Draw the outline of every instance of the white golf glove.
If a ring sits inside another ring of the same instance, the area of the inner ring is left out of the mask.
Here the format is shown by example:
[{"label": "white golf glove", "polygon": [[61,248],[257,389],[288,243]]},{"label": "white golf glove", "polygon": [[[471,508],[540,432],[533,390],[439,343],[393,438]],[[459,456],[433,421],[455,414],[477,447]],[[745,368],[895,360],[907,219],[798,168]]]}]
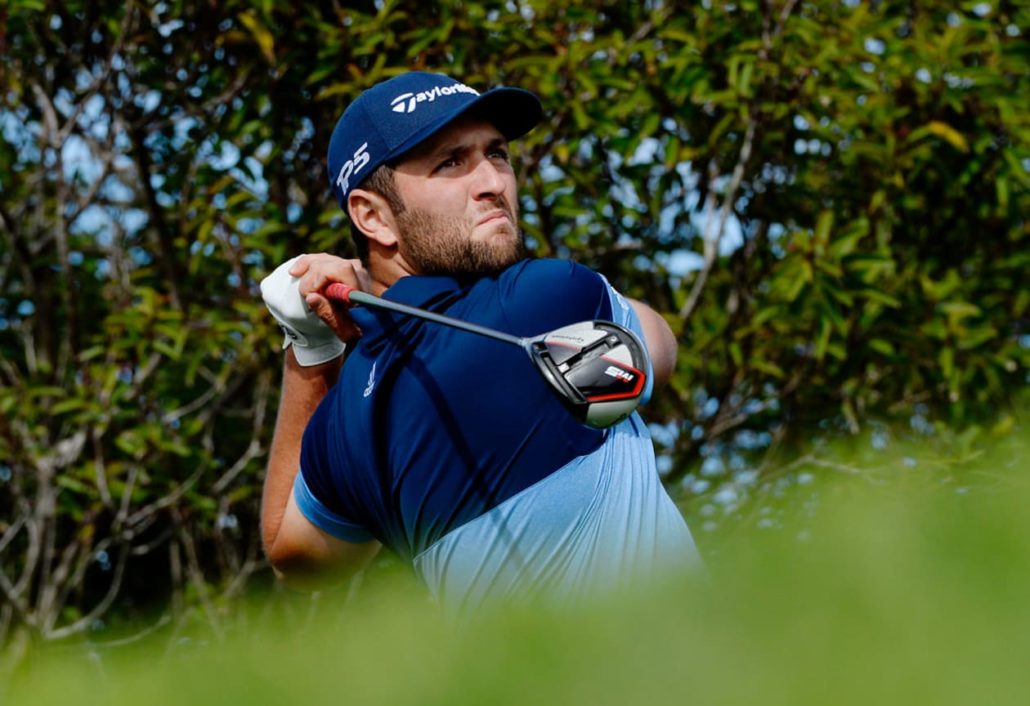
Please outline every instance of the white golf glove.
[{"label": "white golf glove", "polygon": [[300,278],[288,274],[298,256],[280,265],[276,270],[261,281],[260,286],[263,300],[285,335],[283,345],[284,350],[292,344],[297,362],[302,366],[313,366],[327,362],[343,354],[346,346],[336,335],[309,307],[299,291]]}]

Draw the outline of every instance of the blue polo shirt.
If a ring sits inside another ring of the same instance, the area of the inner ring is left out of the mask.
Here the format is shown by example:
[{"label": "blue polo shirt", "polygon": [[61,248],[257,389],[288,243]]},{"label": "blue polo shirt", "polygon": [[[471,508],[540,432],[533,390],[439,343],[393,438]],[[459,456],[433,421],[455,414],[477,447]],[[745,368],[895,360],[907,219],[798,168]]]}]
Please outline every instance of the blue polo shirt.
[{"label": "blue polo shirt", "polygon": [[[335,537],[354,543],[377,539],[412,563],[434,594],[450,604],[465,608],[494,596],[537,591],[548,586],[575,592],[580,584],[691,560],[696,553],[686,525],[659,482],[647,428],[637,415],[606,431],[589,428],[577,421],[549,387],[525,352],[516,346],[403,315],[370,308],[355,308],[351,314],[363,333],[344,364],[339,379],[313,415],[306,429],[294,495],[302,512],[314,524]],[[404,277],[388,289],[383,297],[526,337],[585,320],[613,320],[643,336],[634,309],[595,272],[565,260],[522,261],[497,276],[466,282],[444,277]]]}]

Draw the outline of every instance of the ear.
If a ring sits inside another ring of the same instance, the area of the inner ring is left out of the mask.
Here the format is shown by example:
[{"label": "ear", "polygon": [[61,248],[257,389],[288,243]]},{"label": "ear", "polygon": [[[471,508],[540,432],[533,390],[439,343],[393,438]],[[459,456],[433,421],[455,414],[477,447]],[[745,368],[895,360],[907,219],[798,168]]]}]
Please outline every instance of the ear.
[{"label": "ear", "polygon": [[395,216],[386,199],[376,193],[361,189],[355,189],[348,195],[348,211],[353,222],[370,240],[374,240],[385,247],[397,246],[398,232]]}]

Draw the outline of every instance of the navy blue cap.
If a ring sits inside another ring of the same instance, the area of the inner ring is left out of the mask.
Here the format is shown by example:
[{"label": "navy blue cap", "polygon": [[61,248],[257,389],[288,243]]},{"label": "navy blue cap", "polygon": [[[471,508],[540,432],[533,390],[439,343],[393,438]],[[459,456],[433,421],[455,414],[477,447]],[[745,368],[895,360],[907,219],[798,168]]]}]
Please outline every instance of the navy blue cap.
[{"label": "navy blue cap", "polygon": [[346,211],[348,194],[379,166],[398,158],[446,126],[456,118],[472,110],[492,124],[509,140],[521,137],[539,123],[543,115],[541,103],[533,93],[518,88],[500,87],[482,93],[446,75],[423,72],[409,72],[380,83],[365,91],[346,109],[335,127],[328,149],[328,174],[332,191]]}]

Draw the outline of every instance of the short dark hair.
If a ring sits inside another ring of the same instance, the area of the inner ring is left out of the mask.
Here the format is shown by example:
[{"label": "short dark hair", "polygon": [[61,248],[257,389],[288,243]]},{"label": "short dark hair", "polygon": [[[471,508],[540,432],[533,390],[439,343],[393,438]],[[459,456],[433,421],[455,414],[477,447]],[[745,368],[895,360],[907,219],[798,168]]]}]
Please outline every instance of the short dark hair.
[{"label": "short dark hair", "polygon": [[[357,187],[380,195],[385,199],[395,215],[402,213],[405,209],[405,205],[397,189],[394,177],[394,169],[386,163],[378,167]],[[364,264],[368,264],[369,249],[368,236],[352,221],[351,225],[352,235],[358,257]]]}]

